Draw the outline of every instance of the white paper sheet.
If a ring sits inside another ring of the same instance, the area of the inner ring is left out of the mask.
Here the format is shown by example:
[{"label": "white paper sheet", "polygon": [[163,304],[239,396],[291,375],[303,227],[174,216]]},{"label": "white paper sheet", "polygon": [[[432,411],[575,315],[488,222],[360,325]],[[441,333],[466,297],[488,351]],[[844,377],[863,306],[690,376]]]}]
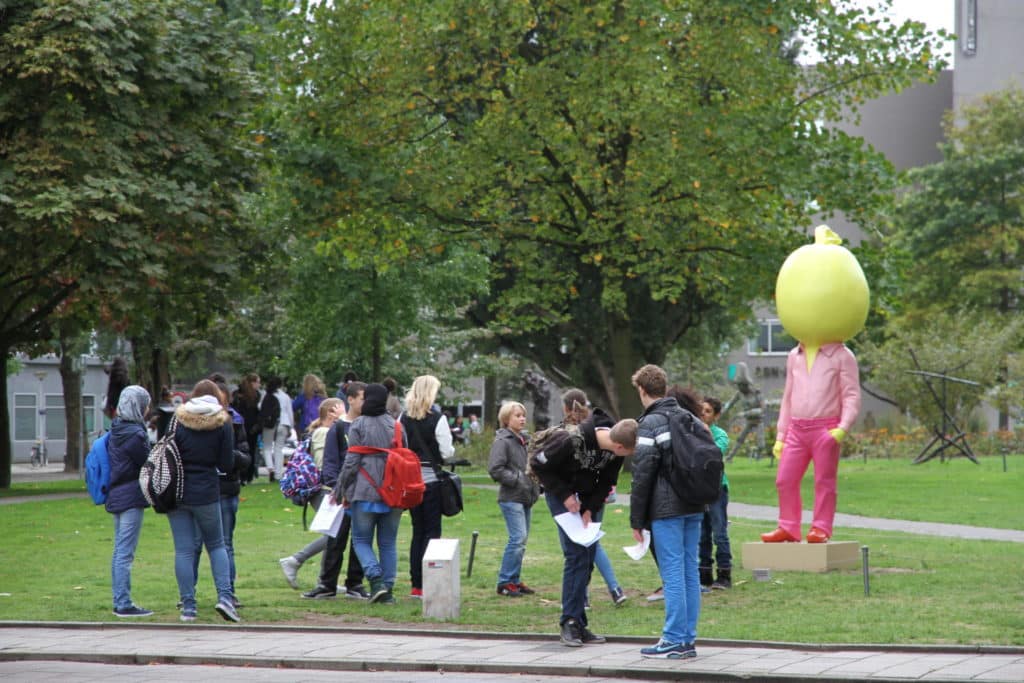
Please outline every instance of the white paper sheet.
[{"label": "white paper sheet", "polygon": [[650,546],[650,531],[645,529],[642,532],[643,540],[635,545],[623,547],[623,551],[633,560],[639,560],[645,556]]},{"label": "white paper sheet", "polygon": [[581,515],[577,513],[566,512],[555,516],[554,519],[570,539],[574,542],[587,548],[605,535],[599,522],[591,522],[588,526],[584,527]]},{"label": "white paper sheet", "polygon": [[336,537],[339,531],[344,515],[344,507],[340,505],[331,504],[330,496],[324,496],[320,506],[309,527],[310,531],[318,532],[331,537]]}]

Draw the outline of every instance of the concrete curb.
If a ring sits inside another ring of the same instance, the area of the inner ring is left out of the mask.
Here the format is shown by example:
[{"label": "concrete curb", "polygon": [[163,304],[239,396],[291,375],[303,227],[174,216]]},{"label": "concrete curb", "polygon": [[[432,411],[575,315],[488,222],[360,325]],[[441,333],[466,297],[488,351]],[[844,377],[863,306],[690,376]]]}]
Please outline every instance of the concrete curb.
[{"label": "concrete curb", "polygon": [[[184,630],[246,631],[256,633],[363,633],[373,635],[421,636],[483,640],[514,640],[536,642],[550,642],[557,639],[557,633],[501,632],[464,630],[436,630],[424,628],[397,628],[352,626],[300,626],[265,624],[194,624],[127,622],[60,622],[0,620],[0,628],[58,628],[72,630],[122,630],[126,629],[179,631]],[[987,645],[824,643],[802,643],[798,642],[700,638],[700,645],[711,647],[730,647],[812,651],[821,652],[850,651],[875,651],[929,654],[933,653],[970,655],[985,654],[1024,656],[1024,646]],[[608,643],[647,645],[651,643],[651,636],[606,635]]]}]

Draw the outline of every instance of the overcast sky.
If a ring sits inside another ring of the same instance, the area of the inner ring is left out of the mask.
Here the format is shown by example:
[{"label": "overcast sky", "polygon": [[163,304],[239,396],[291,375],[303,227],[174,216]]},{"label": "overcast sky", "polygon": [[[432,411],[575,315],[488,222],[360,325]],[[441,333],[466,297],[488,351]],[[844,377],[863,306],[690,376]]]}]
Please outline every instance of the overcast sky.
[{"label": "overcast sky", "polygon": [[[901,22],[908,19],[922,21],[932,30],[943,28],[952,33],[954,29],[955,0],[893,0],[891,13],[894,20]],[[857,0],[857,4],[861,6],[879,6],[883,3],[872,0]]]},{"label": "overcast sky", "polygon": [[[898,25],[908,20],[922,21],[932,32],[942,28],[951,34],[954,30],[955,0],[892,0],[892,5],[888,13],[892,22]],[[820,60],[817,51],[805,43],[801,63],[812,64]],[[848,0],[851,4],[864,8],[872,7],[880,8],[885,4],[879,0]],[[946,46],[945,54],[952,56],[954,51],[952,44]]]}]

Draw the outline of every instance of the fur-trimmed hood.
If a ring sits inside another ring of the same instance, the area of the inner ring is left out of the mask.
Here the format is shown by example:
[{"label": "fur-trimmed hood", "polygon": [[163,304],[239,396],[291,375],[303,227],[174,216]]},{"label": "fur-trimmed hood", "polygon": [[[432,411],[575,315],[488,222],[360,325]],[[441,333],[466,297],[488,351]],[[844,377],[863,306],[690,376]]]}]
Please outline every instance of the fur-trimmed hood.
[{"label": "fur-trimmed hood", "polygon": [[181,404],[175,411],[175,416],[182,426],[198,431],[211,431],[221,427],[232,419],[224,409],[212,414],[199,414],[191,412],[187,410],[185,404]]}]

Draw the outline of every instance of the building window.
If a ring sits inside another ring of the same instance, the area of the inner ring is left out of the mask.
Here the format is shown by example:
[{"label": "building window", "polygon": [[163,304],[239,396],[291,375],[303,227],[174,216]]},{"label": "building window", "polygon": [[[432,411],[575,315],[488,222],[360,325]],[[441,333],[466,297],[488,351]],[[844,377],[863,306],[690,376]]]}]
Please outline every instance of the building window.
[{"label": "building window", "polygon": [[14,398],[14,441],[34,441],[37,437],[37,399],[36,395],[16,394]]},{"label": "building window", "polygon": [[758,338],[748,340],[748,355],[782,355],[786,354],[797,345],[796,341],[785,332],[779,320],[775,319],[762,320]]},{"label": "building window", "polygon": [[92,434],[95,429],[95,401],[96,397],[92,395],[82,395],[82,431],[86,434]]},{"label": "building window", "polygon": [[60,441],[66,439],[66,425],[64,400],[62,395],[46,395],[45,400],[46,411],[45,418],[45,431],[46,439]]}]

